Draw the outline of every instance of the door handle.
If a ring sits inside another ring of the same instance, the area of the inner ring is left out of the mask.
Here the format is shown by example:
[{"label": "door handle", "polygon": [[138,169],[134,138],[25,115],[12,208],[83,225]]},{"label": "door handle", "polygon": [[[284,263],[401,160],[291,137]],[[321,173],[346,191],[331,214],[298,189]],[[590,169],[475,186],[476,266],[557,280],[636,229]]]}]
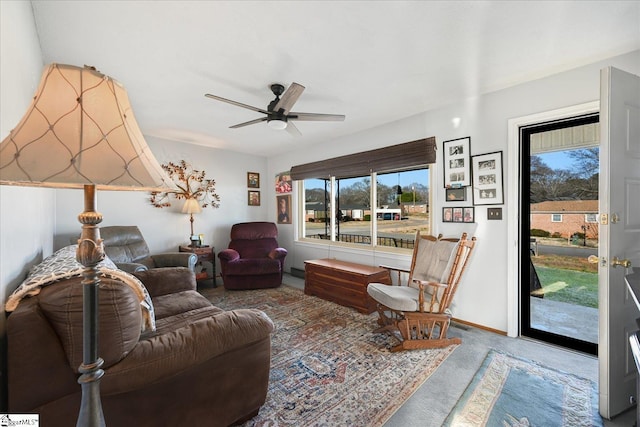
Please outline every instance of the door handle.
[{"label": "door handle", "polygon": [[617,257],[613,257],[611,261],[611,264],[614,268],[619,265],[625,268],[627,268],[631,267],[631,263],[630,260],[626,259],[620,259]]},{"label": "door handle", "polygon": [[604,267],[607,265],[606,260],[604,257],[601,260],[598,256],[594,255],[590,255],[587,259],[588,262],[592,264],[598,264]]}]

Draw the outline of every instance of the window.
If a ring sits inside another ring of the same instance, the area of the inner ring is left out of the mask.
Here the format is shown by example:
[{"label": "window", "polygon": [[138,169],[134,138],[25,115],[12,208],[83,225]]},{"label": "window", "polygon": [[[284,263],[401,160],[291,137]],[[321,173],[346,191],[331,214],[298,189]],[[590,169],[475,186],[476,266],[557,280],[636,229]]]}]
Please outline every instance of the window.
[{"label": "window", "polygon": [[304,179],[304,208],[299,210],[304,213],[303,223],[304,231],[302,235],[306,238],[337,241],[349,244],[385,247],[412,248],[416,230],[429,234],[431,230],[429,210],[429,187],[430,169],[426,167],[421,169],[400,171],[349,178],[317,179]]},{"label": "window", "polygon": [[552,214],[551,217],[551,221],[554,222],[562,222],[562,214]]},{"label": "window", "polygon": [[598,222],[597,218],[597,214],[593,213],[589,214],[585,214],[585,222],[590,223],[596,223]]},{"label": "window", "polygon": [[302,226],[301,237],[328,240],[358,245],[398,247],[412,249],[416,230],[430,234],[429,195],[430,170],[429,165],[435,163],[436,145],[435,137],[423,139],[291,167],[291,179],[303,182],[300,199],[303,204],[297,212],[304,212],[298,220]]}]

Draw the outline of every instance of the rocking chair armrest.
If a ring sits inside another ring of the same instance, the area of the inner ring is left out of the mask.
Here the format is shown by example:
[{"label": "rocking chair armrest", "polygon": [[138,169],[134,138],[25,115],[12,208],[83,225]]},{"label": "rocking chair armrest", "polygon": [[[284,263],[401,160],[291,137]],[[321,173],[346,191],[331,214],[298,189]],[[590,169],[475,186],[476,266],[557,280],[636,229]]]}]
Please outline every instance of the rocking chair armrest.
[{"label": "rocking chair armrest", "polygon": [[445,288],[448,287],[448,284],[440,283],[429,281],[417,279],[413,279],[414,284],[415,283],[422,289],[423,286],[429,286]]},{"label": "rocking chair armrest", "polygon": [[[391,278],[393,272],[396,274],[397,278],[396,277],[397,285],[402,285],[401,274],[403,273],[410,274],[411,272],[410,270],[402,268],[395,267],[384,265],[379,265],[380,268],[383,268],[389,271],[389,277]],[[393,278],[392,280],[392,284],[394,284]]]},{"label": "rocking chair armrest", "polygon": [[380,268],[383,268],[392,271],[396,271],[401,272],[410,273],[410,270],[402,268],[395,267],[384,265],[379,265]]},{"label": "rocking chair armrest", "polygon": [[437,288],[445,288],[449,286],[446,284],[440,283],[417,279],[413,279],[413,282],[419,286],[418,305],[418,312],[424,312],[424,292],[425,286],[432,286],[435,290],[431,295],[430,307],[429,311],[432,312],[434,305],[437,301],[438,295]]}]

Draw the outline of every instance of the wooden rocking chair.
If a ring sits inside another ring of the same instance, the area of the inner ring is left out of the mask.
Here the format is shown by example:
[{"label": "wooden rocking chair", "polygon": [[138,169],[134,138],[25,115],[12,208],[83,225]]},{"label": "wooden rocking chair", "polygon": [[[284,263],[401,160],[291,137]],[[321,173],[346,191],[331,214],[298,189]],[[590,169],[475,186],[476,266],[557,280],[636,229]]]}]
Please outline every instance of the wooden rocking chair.
[{"label": "wooden rocking chair", "polygon": [[[451,318],[450,306],[476,241],[475,237],[467,241],[467,234],[463,233],[460,239],[444,239],[440,236],[420,236],[419,231],[416,236],[410,271],[386,267],[396,272],[396,285],[373,283],[368,285],[367,292],[377,302],[378,322],[381,326],[376,332],[387,331],[401,342],[390,351],[445,347],[452,344],[461,344],[460,338],[447,338],[447,332]],[[406,283],[401,279],[408,276]]]}]

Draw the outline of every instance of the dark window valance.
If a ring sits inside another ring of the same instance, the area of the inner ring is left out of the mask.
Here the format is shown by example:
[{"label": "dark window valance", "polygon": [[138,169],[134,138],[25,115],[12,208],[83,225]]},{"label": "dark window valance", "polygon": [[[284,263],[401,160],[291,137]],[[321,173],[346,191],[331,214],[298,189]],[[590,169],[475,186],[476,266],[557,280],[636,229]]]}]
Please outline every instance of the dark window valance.
[{"label": "dark window valance", "polygon": [[291,179],[296,180],[302,180],[312,178],[320,178],[327,179],[333,176],[337,178],[345,178],[369,175],[373,172],[387,172],[402,169],[425,167],[436,162],[436,145],[435,136],[410,142],[324,160],[291,167]]}]

